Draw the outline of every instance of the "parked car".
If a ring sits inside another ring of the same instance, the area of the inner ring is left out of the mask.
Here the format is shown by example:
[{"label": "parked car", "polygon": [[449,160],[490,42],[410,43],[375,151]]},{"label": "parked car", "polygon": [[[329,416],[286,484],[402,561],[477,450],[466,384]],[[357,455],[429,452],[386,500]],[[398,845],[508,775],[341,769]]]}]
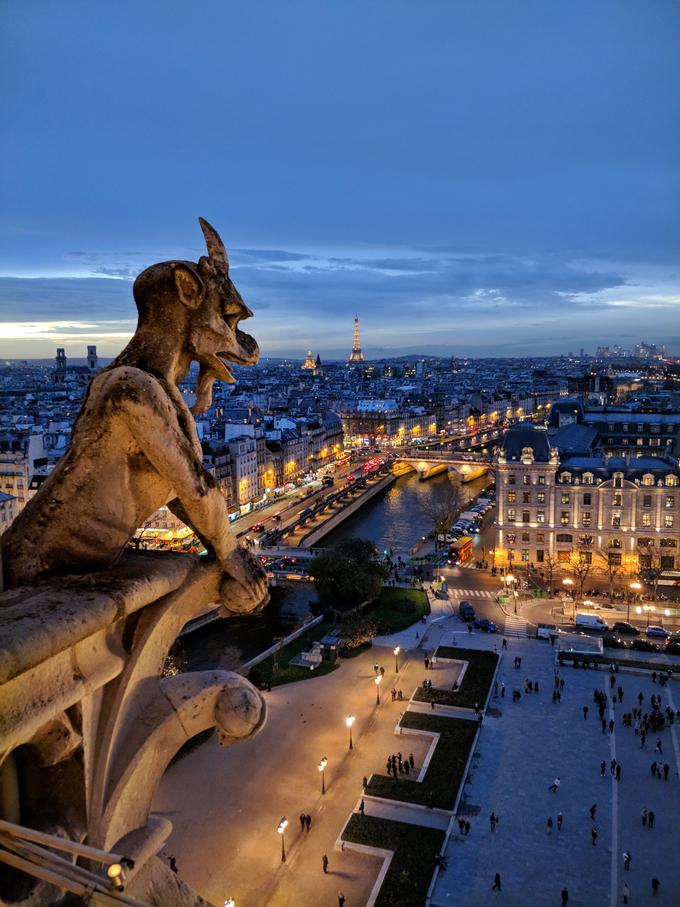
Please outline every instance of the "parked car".
[{"label": "parked car", "polygon": [[636,627],[625,621],[614,622],[612,629],[613,633],[634,636],[638,636],[640,631]]},{"label": "parked car", "polygon": [[662,638],[660,639],[667,640],[671,636],[671,632],[662,627],[655,625],[651,625],[646,628],[646,635],[649,637]]},{"label": "parked car", "polygon": [[660,652],[660,646],[652,642],[649,640],[641,638],[637,638],[632,640],[630,647],[632,650],[651,652]]},{"label": "parked car", "polygon": [[668,642],[665,648],[665,654],[670,655],[680,656],[680,640],[676,641],[672,639],[668,641]]},{"label": "parked car", "polygon": [[461,601],[459,604],[459,616],[465,621],[469,622],[475,620],[475,613],[474,609],[470,603],[466,601]]},{"label": "parked car", "polygon": [[328,486],[332,486],[334,483],[334,478],[330,476],[325,476],[322,480],[322,484]]},{"label": "parked car", "polygon": [[584,629],[605,631],[609,629],[609,625],[598,615],[593,615],[585,613],[577,613],[575,619],[575,623],[578,628]]},{"label": "parked car", "polygon": [[253,532],[259,533],[264,531],[264,525],[261,523],[256,523],[252,525],[251,530]]},{"label": "parked car", "polygon": [[492,621],[488,619],[484,618],[476,618],[474,621],[474,626],[486,632],[493,633],[498,632],[498,628],[496,624]]},{"label": "parked car", "polygon": [[629,647],[629,643],[619,637],[614,635],[606,634],[603,638],[603,647],[625,649]]}]

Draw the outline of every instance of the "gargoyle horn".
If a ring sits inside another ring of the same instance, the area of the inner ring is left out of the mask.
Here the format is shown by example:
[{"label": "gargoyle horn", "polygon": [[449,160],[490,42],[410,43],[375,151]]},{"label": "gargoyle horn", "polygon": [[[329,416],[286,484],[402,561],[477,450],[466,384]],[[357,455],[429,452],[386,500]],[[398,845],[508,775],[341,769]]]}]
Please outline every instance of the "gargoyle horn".
[{"label": "gargoyle horn", "polygon": [[199,221],[205,240],[210,259],[214,265],[228,271],[229,266],[227,254],[223,243],[217,231],[203,218],[199,216]]}]

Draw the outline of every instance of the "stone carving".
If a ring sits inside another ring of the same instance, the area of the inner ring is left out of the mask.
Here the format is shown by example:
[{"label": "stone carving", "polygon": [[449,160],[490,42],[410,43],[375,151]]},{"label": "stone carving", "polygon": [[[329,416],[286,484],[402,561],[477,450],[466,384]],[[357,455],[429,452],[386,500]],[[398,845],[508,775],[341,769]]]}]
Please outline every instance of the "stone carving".
[{"label": "stone carving", "polygon": [[266,601],[266,578],[259,562],[238,545],[229,528],[225,501],[211,475],[202,467],[202,453],[193,418],[177,386],[195,359],[200,365],[195,411],[204,411],[210,404],[214,380],[234,381],[228,363],[255,364],[260,356],[256,341],[237,327],[240,321],[252,315],[230,279],[227,255],[219,235],[205,220],[199,219],[209,253],[197,262],[170,261],[150,266],[138,276],[132,289],[138,310],[138,329],[119,357],[93,379],[74,427],[70,449],[35,496],[1,539],[5,586],[10,589],[49,574],[83,573],[110,567],[116,563],[133,534],[149,515],[165,504],[194,530],[223,567],[225,578],[220,598],[230,613],[253,611]]}]

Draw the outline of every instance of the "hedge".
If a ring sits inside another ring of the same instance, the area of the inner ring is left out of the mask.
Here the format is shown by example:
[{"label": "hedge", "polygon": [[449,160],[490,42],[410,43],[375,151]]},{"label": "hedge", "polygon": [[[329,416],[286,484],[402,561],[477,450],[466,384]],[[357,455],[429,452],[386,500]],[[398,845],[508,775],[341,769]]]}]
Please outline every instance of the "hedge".
[{"label": "hedge", "polygon": [[444,646],[438,646],[434,657],[454,660],[467,661],[468,665],[462,684],[457,691],[436,688],[430,689],[419,687],[414,695],[415,701],[428,702],[433,701],[437,704],[456,706],[463,708],[474,708],[477,703],[480,708],[484,707],[499,657],[496,653],[488,651]]},{"label": "hedge", "polygon": [[423,907],[436,863],[435,858],[442,848],[445,836],[442,830],[399,822],[366,815],[353,814],[343,833],[343,840],[393,851],[394,855],[375,903],[376,907]]},{"label": "hedge", "polygon": [[379,633],[385,635],[401,631],[421,620],[422,616],[431,613],[427,595],[423,590],[398,587],[383,587],[379,597],[368,613],[372,616],[377,618],[380,624]]},{"label": "hedge", "polygon": [[[400,727],[440,733],[439,739],[422,782],[417,781],[405,776],[372,775],[365,792],[370,795],[449,810],[453,809],[459,787],[462,782],[469,754],[473,744],[477,727],[476,721],[406,711],[400,722]],[[428,804],[428,794],[431,790],[433,799]]]}]

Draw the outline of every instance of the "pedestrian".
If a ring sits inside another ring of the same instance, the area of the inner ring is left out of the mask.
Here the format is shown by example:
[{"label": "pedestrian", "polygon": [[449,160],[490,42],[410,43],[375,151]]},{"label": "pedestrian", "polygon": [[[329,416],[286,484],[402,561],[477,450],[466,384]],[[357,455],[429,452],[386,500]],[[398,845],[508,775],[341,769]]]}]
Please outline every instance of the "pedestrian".
[{"label": "pedestrian", "polygon": [[614,758],[613,758],[610,763],[610,774],[614,775],[616,770],[617,762],[618,761]]},{"label": "pedestrian", "polygon": [[593,846],[595,846],[597,841],[598,834],[597,830],[594,826],[591,830],[591,842]]},{"label": "pedestrian", "polygon": [[471,824],[469,820],[465,820],[465,836],[469,835],[471,828]]},{"label": "pedestrian", "polygon": [[328,869],[329,861],[328,857],[326,853],[324,853],[322,857],[322,863],[323,871],[326,875],[328,873]]},{"label": "pedestrian", "polygon": [[668,763],[665,763],[663,767],[663,773],[665,782],[666,781],[668,780],[670,767]]},{"label": "pedestrian", "polygon": [[623,904],[628,904],[629,894],[630,896],[630,890],[627,882],[624,882],[622,889],[622,894]]},{"label": "pedestrian", "polygon": [[431,710],[435,710],[435,702],[433,698],[431,701]]},{"label": "pedestrian", "polygon": [[306,818],[305,814],[301,814],[299,818],[300,823],[301,827],[301,831],[304,831],[305,829],[306,822]]},{"label": "pedestrian", "polygon": [[585,721],[587,718],[589,709],[587,705],[584,705],[582,708],[584,719]]},{"label": "pedestrian", "polygon": [[655,814],[653,810],[649,810],[648,815],[648,828],[651,829],[654,827]]},{"label": "pedestrian", "polygon": [[568,904],[569,897],[568,890],[566,887],[562,889],[561,894],[561,903],[563,906]]},{"label": "pedestrian", "polygon": [[307,832],[309,832],[311,828],[312,820],[311,816],[312,815],[308,814],[305,817],[306,828]]},{"label": "pedestrian", "polygon": [[662,754],[662,743],[660,739],[657,739],[657,741],[655,747],[655,753]]},{"label": "pedestrian", "polygon": [[502,682],[501,685],[501,698],[503,698],[505,696],[505,692],[506,688],[504,682]]},{"label": "pedestrian", "polygon": [[498,821],[496,816],[494,812],[492,812],[489,818],[490,822],[490,827],[492,832],[495,832],[496,828],[497,821]]},{"label": "pedestrian", "polygon": [[612,718],[609,722],[608,727],[610,735],[614,730],[614,721]]},{"label": "pedestrian", "polygon": [[465,819],[461,817],[458,820],[459,833],[462,834],[460,835],[464,834],[465,828]]},{"label": "pedestrian", "polygon": [[602,734],[606,734],[606,719],[602,718],[601,723],[601,730]]},{"label": "pedestrian", "polygon": [[642,826],[646,828],[648,817],[648,812],[647,808],[644,808],[641,814],[641,818]]},{"label": "pedestrian", "polygon": [[338,892],[338,907],[344,907],[346,898],[342,892]]},{"label": "pedestrian", "polygon": [[590,808],[589,812],[590,812],[591,821],[594,821],[596,813],[597,808],[597,804],[593,804]]},{"label": "pedestrian", "polygon": [[650,769],[651,774],[654,778],[656,776],[657,766],[656,760],[651,764]]},{"label": "pedestrian", "polygon": [[363,816],[365,815],[365,802],[363,798],[362,798],[360,802],[359,809],[360,814]]},{"label": "pedestrian", "polygon": [[409,761],[408,759],[411,768],[414,768],[414,758],[413,753],[410,753],[409,756]]},{"label": "pedestrian", "polygon": [[553,783],[549,786],[549,790],[552,792],[556,793],[559,787],[561,782],[559,776],[554,779]]},{"label": "pedestrian", "polygon": [[657,896],[660,883],[659,881],[655,876],[651,881],[653,896]]},{"label": "pedestrian", "polygon": [[500,873],[495,873],[493,887],[492,885],[492,890],[501,891],[501,878]]},{"label": "pedestrian", "polygon": [[621,764],[617,762],[615,773],[616,780],[617,782],[621,780]]},{"label": "pedestrian", "polygon": [[408,775],[410,774],[410,766],[408,760],[403,761],[403,769],[405,774]]},{"label": "pedestrian", "polygon": [[562,830],[563,820],[563,815],[560,811],[557,816],[557,830],[560,831]]},{"label": "pedestrian", "polygon": [[502,643],[502,649],[506,649],[507,647],[507,639],[505,638],[503,638]]},{"label": "pedestrian", "polygon": [[601,776],[605,776],[606,764],[605,760],[602,760],[600,764],[600,772]]},{"label": "pedestrian", "polygon": [[631,869],[632,857],[631,853],[628,851],[624,851],[623,856],[623,867],[625,871],[629,871]]},{"label": "pedestrian", "polygon": [[366,776],[363,776],[362,786],[364,790],[365,790],[368,784],[368,780]]},{"label": "pedestrian", "polygon": [[553,827],[553,822],[552,817],[549,817],[546,823],[547,833],[551,835]]}]

